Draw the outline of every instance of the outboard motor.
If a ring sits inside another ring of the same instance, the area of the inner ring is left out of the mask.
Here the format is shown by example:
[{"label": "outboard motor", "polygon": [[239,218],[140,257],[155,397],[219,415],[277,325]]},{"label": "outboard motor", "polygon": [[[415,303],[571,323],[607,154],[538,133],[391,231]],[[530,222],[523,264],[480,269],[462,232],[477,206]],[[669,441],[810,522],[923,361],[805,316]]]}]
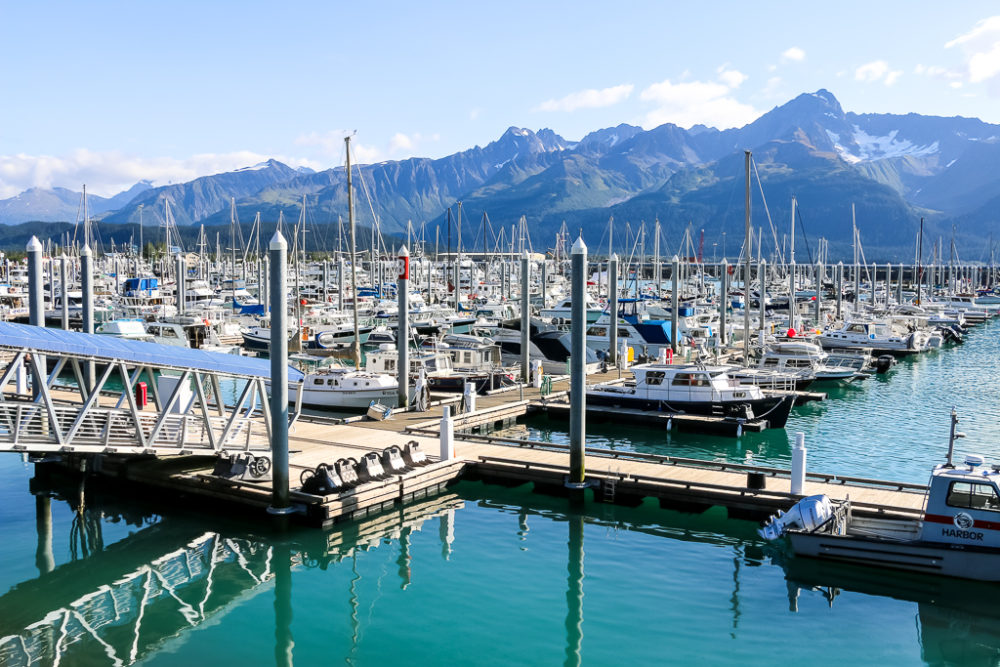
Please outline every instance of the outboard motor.
[{"label": "outboard motor", "polygon": [[385,472],[379,460],[378,454],[374,452],[370,452],[365,454],[357,465],[358,477],[362,483],[384,479],[389,476]]},{"label": "outboard motor", "polygon": [[825,495],[817,495],[804,498],[797,503],[786,513],[779,511],[770,517],[757,532],[764,539],[770,541],[780,538],[791,528],[795,528],[807,531],[813,531],[825,524],[834,514],[833,506],[829,498]]},{"label": "outboard motor", "polygon": [[425,453],[421,450],[418,442],[414,440],[407,443],[404,447],[402,452],[402,456],[407,466],[413,468],[429,464],[431,462],[427,457]]},{"label": "outboard motor", "polygon": [[302,492],[314,495],[326,495],[337,492],[344,485],[335,468],[325,463],[320,463],[315,470],[304,470],[300,476],[301,488]]},{"label": "outboard motor", "polygon": [[407,472],[408,468],[403,459],[401,451],[398,446],[393,445],[383,450],[381,458],[382,465],[386,472],[400,474]]},{"label": "outboard motor", "polygon": [[888,372],[896,362],[896,359],[890,354],[885,354],[880,356],[876,359],[875,366],[876,372],[882,374]]},{"label": "outboard motor", "polygon": [[357,462],[354,458],[341,458],[334,465],[335,472],[340,478],[345,488],[356,486],[360,481],[356,470]]}]

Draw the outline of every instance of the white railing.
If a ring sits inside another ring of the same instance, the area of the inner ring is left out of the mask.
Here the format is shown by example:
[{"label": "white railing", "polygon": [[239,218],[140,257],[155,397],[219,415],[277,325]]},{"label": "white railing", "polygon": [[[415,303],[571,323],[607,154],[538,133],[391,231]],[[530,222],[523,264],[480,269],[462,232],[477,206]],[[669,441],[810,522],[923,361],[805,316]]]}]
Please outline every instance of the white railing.
[{"label": "white railing", "polygon": [[44,404],[24,401],[2,401],[0,405],[0,451],[131,453],[177,454],[186,453],[214,453],[244,451],[270,451],[270,445],[266,426],[262,417],[241,415],[235,417],[212,415],[139,412],[137,422],[132,412],[126,409],[92,407],[81,415],[82,406],[54,406],[51,415]]}]

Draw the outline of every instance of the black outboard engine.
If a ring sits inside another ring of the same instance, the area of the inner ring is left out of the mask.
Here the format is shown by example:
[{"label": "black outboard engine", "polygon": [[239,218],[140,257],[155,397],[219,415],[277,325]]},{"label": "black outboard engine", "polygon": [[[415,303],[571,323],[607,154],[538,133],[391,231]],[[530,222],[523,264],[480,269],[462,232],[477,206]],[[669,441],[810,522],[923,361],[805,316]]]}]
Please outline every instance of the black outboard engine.
[{"label": "black outboard engine", "polygon": [[356,470],[357,462],[354,458],[341,458],[334,465],[335,471],[342,481],[344,486],[348,488],[358,485],[360,481]]},{"label": "black outboard engine", "polygon": [[381,462],[384,470],[390,473],[401,474],[407,472],[408,468],[403,459],[401,451],[398,446],[394,445],[383,450],[381,457]]},{"label": "black outboard engine", "polygon": [[414,440],[407,443],[404,447],[402,452],[402,456],[407,466],[413,468],[431,463],[424,452],[421,450],[418,442]]},{"label": "black outboard engine", "polygon": [[326,495],[337,492],[340,488],[344,486],[343,482],[337,473],[334,467],[324,463],[320,463],[315,470],[304,470],[300,476],[301,488],[302,492],[314,495]]},{"label": "black outboard engine", "polygon": [[888,372],[896,362],[896,359],[890,354],[885,354],[880,356],[876,359],[875,366],[876,372],[882,374]]},{"label": "black outboard engine", "polygon": [[379,455],[373,451],[365,454],[357,465],[358,477],[361,482],[366,482],[384,479],[389,476],[384,470],[379,459]]}]

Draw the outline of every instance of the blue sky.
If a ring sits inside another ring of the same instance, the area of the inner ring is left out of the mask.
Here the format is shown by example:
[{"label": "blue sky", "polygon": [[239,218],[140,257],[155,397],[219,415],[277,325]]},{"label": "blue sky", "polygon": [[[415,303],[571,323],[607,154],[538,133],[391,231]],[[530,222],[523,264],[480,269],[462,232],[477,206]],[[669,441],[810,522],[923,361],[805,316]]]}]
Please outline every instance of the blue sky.
[{"label": "blue sky", "polygon": [[81,188],[109,196],[143,178],[161,184],[251,165],[269,157],[318,169],[343,164],[343,135],[355,131],[356,159],[366,162],[417,156],[437,157],[495,140],[507,127],[550,128],[572,141],[595,129],[626,122],[650,128],[665,122],[739,127],[799,94],[826,87],[848,111],[962,115],[1000,124],[1000,4],[984,2],[705,3],[653,2],[394,2],[372,3],[298,2],[29,2],[0,0],[0,197],[9,197],[31,186]]}]

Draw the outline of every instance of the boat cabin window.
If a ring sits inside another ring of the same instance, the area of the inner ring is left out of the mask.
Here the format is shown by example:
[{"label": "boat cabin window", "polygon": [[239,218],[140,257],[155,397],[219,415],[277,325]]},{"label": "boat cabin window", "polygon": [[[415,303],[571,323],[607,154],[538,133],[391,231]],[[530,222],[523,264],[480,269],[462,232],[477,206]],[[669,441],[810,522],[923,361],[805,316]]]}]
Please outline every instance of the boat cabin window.
[{"label": "boat cabin window", "polygon": [[996,511],[1000,513],[1000,499],[994,486],[986,483],[958,482],[951,482],[946,502],[947,506],[970,509]]},{"label": "boat cabin window", "polygon": [[314,384],[316,385],[320,385],[324,384],[324,380],[321,378],[318,378],[314,379]]},{"label": "boat cabin window", "polygon": [[866,332],[864,324],[853,324],[847,328],[847,332],[860,333],[865,334]]},{"label": "boat cabin window", "polygon": [[606,337],[608,334],[608,329],[605,327],[592,327],[588,330],[587,335],[591,336],[600,337]]},{"label": "boat cabin window", "polygon": [[777,367],[779,363],[779,359],[772,357],[768,357],[764,359],[764,367]]},{"label": "boat cabin window", "polygon": [[706,375],[694,373],[676,373],[672,381],[672,386],[710,386],[710,381]]},{"label": "boat cabin window", "polygon": [[663,371],[651,371],[645,374],[647,375],[645,377],[647,385],[658,386],[662,384],[665,374]]},{"label": "boat cabin window", "polygon": [[807,359],[790,359],[786,361],[786,366],[790,368],[811,368],[811,362]]}]

